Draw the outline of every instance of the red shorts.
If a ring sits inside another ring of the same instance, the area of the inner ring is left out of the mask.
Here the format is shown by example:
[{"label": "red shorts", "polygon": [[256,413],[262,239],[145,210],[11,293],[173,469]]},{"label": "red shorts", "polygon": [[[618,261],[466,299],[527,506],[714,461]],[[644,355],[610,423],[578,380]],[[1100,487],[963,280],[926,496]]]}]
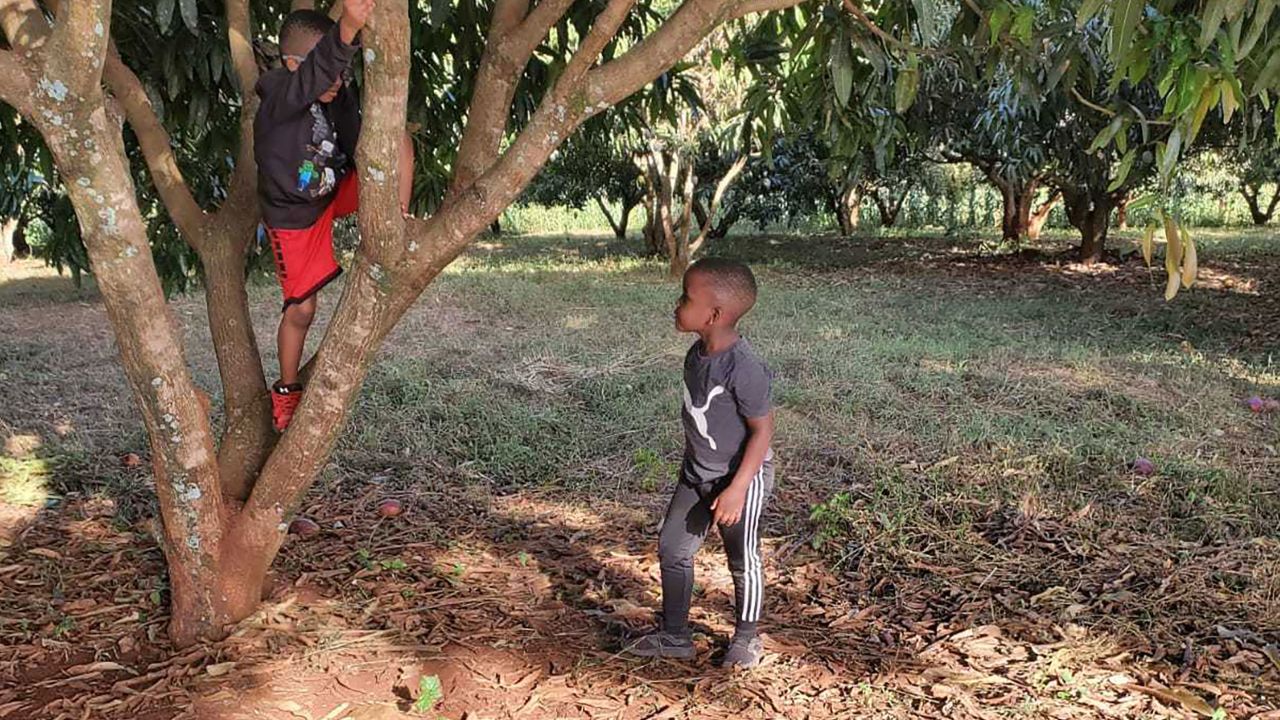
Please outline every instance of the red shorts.
[{"label": "red shorts", "polygon": [[350,215],[358,209],[358,187],[357,174],[353,169],[340,180],[329,205],[313,225],[302,229],[282,229],[266,228],[271,242],[279,281],[284,295],[284,307],[305,301],[343,272],[335,260],[333,245],[333,226],[335,218]]}]

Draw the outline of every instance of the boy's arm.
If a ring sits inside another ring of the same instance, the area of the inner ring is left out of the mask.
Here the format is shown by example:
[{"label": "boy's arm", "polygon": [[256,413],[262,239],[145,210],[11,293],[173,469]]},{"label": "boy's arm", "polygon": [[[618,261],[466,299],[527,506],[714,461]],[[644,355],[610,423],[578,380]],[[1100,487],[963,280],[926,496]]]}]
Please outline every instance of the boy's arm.
[{"label": "boy's arm", "polygon": [[304,111],[341,78],[343,72],[351,63],[359,46],[353,34],[351,42],[343,42],[347,34],[343,29],[340,23],[324,34],[294,73],[288,73],[286,78],[281,81],[281,86],[271,99],[273,114],[281,116],[290,116]]},{"label": "boy's arm", "polygon": [[745,503],[747,491],[753,479],[760,470],[768,455],[771,446],[774,429],[774,416],[771,412],[765,416],[746,419],[749,434],[740,466],[729,486],[716,497],[711,506],[715,523],[727,526],[735,524],[740,520]]}]

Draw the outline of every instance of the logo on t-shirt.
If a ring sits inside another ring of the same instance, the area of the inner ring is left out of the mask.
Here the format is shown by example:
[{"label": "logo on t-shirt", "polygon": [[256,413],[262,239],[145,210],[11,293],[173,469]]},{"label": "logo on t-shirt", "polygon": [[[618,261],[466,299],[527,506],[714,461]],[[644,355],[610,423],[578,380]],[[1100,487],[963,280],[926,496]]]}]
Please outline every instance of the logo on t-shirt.
[{"label": "logo on t-shirt", "polygon": [[700,408],[694,405],[687,383],[684,388],[684,404],[685,408],[693,420],[698,433],[707,441],[711,450],[718,450],[715,439],[709,434],[706,414],[714,398],[725,392],[724,386],[718,385],[712,388],[708,393],[704,404]]},{"label": "logo on t-shirt", "polygon": [[298,169],[298,192],[306,192],[313,198],[322,197],[332,192],[336,185],[337,177],[334,168],[343,166],[348,158],[336,147],[337,133],[319,103],[313,103],[310,108],[312,119],[312,138],[306,149],[310,156]]}]

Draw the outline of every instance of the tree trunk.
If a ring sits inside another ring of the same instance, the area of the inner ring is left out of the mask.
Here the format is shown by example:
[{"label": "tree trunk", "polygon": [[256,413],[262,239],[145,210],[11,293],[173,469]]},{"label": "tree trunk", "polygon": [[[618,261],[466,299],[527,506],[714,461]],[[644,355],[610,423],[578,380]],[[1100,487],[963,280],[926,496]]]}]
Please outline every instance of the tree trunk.
[{"label": "tree trunk", "polygon": [[1116,222],[1118,230],[1128,230],[1128,225],[1127,210],[1128,206],[1131,201],[1131,195],[1126,193],[1115,202],[1116,217]]},{"label": "tree trunk", "polygon": [[1262,189],[1261,186],[1253,186],[1242,184],[1240,190],[1241,195],[1245,198],[1249,209],[1252,221],[1257,226],[1263,226],[1269,223],[1275,212],[1277,205],[1280,201],[1280,187],[1277,187],[1265,210],[1260,203]]},{"label": "tree trunk", "polygon": [[1070,223],[1081,233],[1081,244],[1078,255],[1080,263],[1091,265],[1103,259],[1113,200],[1104,192],[1094,196],[1086,190],[1064,190],[1063,195]]},{"label": "tree trunk", "polygon": [[874,200],[878,210],[882,227],[893,227],[896,223],[901,207],[901,200],[895,203],[891,200],[885,199],[879,191],[874,194]]},{"label": "tree trunk", "polygon": [[1062,197],[1061,191],[1054,191],[1046,201],[1038,208],[1031,212],[1030,216],[1027,223],[1027,235],[1029,239],[1036,240],[1040,238],[1044,226],[1051,213],[1053,208]]},{"label": "tree trunk", "polygon": [[101,104],[101,93],[92,92],[89,100],[58,108],[63,122],[56,128],[41,128],[63,176],[79,179],[66,184],[121,356],[121,363],[148,432],[164,536],[163,547],[169,571],[172,612],[171,635],[179,645],[220,634],[223,624],[237,618],[234,606],[242,594],[224,582],[222,549],[228,510],[223,501],[211,427],[184,361],[181,337],[168,310],[148,242],[145,224],[137,205],[119,127],[110,125]]},{"label": "tree trunk", "polygon": [[847,237],[851,235],[857,230],[860,219],[860,209],[862,198],[862,189],[855,185],[845,188],[833,198],[833,212],[837,218],[842,236]]},{"label": "tree trunk", "polygon": [[1002,240],[1009,243],[1017,243],[1021,238],[1022,234],[1019,195],[1008,183],[1002,183],[998,185],[1002,198],[1002,217],[1001,222]]},{"label": "tree trunk", "polygon": [[615,231],[617,239],[622,240],[626,238],[629,225],[629,220],[637,204],[634,200],[625,200],[622,206],[618,225]]},{"label": "tree trunk", "polygon": [[989,165],[983,168],[988,179],[1001,194],[1002,202],[1001,229],[1003,242],[1016,244],[1028,234],[1035,195],[1039,187],[1039,178],[1034,178],[1020,185],[999,174],[995,165]]},{"label": "tree trunk", "polygon": [[17,256],[15,240],[18,234],[19,224],[19,218],[15,217],[0,222],[0,264],[7,264],[13,262]]},{"label": "tree trunk", "polygon": [[598,206],[608,223],[616,238],[621,239],[625,238],[626,230],[626,214],[630,212],[630,208],[624,208],[622,217],[620,221],[615,221],[613,216],[603,198],[598,195],[595,199]]}]

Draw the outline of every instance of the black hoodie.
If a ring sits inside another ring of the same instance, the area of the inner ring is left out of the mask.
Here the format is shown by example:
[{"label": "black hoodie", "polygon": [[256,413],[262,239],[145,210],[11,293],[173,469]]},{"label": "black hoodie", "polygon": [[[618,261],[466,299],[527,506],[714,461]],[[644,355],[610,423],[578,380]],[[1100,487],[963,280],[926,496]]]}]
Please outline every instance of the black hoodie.
[{"label": "black hoodie", "polygon": [[359,101],[355,89],[342,87],[332,102],[324,104],[318,100],[343,74],[360,46],[358,41],[350,45],[343,43],[336,24],[318,42],[294,73],[283,67],[271,70],[260,77],[255,90],[261,102],[255,118],[254,139],[259,178],[258,190],[263,218],[268,227],[283,229],[302,229],[313,225],[331,201],[338,182],[351,167],[361,123]]}]

